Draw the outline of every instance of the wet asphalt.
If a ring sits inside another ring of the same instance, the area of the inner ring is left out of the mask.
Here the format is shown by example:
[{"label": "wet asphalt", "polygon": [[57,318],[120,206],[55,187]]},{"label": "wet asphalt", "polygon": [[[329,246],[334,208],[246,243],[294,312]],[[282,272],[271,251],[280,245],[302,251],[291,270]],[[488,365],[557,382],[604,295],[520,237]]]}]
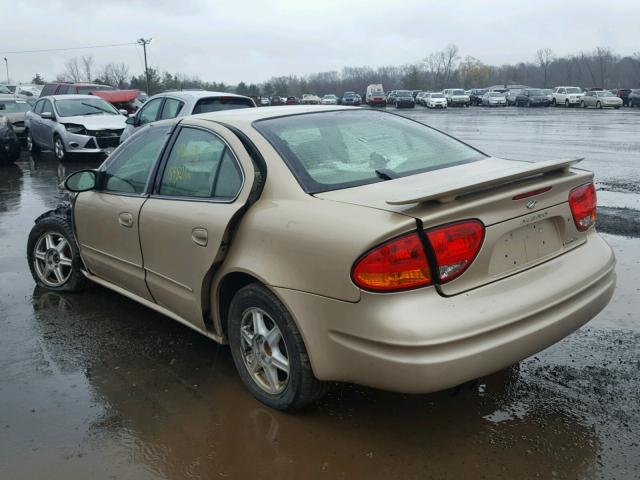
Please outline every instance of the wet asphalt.
[{"label": "wet asphalt", "polygon": [[592,111],[553,109],[460,109],[434,112],[419,108],[402,113],[433,125],[499,157],[531,159],[586,156],[582,166],[595,171],[601,204],[599,225],[618,256],[618,288],[610,305],[589,324],[557,344],[507,370],[441,393],[412,396],[393,394],[350,385],[336,385],[317,406],[293,415],[276,412],[259,404],[244,389],[235,372],[229,351],[171,320],[98,286],[80,295],[59,295],[34,287],[25,259],[26,239],[34,218],[64,198],[58,182],[73,170],[98,166],[100,159],[82,158],[59,165],[48,152],[34,160],[25,155],[13,166],[0,168],[0,463],[0,479],[77,479],[290,478],[402,479],[515,478],[640,479],[640,225],[637,204],[640,191],[640,110]]}]

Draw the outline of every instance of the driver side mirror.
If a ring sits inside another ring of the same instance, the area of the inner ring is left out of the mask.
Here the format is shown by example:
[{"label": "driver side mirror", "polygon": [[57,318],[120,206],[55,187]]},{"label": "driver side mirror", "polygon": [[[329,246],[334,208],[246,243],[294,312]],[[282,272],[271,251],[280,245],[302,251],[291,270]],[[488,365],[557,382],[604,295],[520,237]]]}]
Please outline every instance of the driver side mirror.
[{"label": "driver side mirror", "polygon": [[50,112],[46,111],[48,112],[43,112],[40,114],[41,118],[51,120],[55,119],[54,118],[54,116],[52,112]]},{"label": "driver side mirror", "polygon": [[66,178],[64,182],[64,185],[67,190],[77,193],[92,190],[96,187],[96,180],[97,176],[95,170],[81,170],[73,173]]},{"label": "driver side mirror", "polygon": [[128,125],[136,126],[138,125],[136,121],[136,117],[134,116],[130,116],[132,117],[128,117],[125,122]]}]

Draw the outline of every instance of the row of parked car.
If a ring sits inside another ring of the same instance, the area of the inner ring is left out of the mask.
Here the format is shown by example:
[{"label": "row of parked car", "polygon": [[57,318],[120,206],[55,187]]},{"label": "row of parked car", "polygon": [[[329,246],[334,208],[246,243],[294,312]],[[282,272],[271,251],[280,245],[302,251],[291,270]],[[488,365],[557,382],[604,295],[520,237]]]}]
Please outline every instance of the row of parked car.
[{"label": "row of parked car", "polygon": [[304,94],[300,97],[292,96],[284,97],[279,95],[255,97],[256,104],[262,106],[297,105],[345,105],[360,106],[362,103],[362,97],[358,94],[352,91],[344,92],[342,96],[338,96],[334,94],[327,94],[321,97],[314,94]]}]

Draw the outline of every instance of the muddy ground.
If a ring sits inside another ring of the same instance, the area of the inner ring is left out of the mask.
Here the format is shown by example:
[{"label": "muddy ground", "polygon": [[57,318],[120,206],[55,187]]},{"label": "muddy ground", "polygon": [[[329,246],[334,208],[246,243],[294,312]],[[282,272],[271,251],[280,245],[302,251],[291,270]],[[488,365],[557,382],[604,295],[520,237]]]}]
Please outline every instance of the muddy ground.
[{"label": "muddy ground", "polygon": [[418,108],[406,113],[455,135],[489,153],[507,157],[533,159],[586,156],[583,166],[596,172],[601,203],[599,226],[618,256],[618,288],[611,304],[592,322],[563,341],[508,370],[442,393],[414,396],[392,394],[349,385],[336,385],[319,405],[295,415],[281,414],[260,405],[245,391],[237,377],[227,347],[221,347],[173,321],[98,286],[81,295],[58,295],[35,288],[25,261],[26,238],[35,216],[57,204],[62,195],[57,182],[72,170],[97,166],[99,160],[81,158],[61,166],[47,153],[35,161],[25,156],[14,166],[0,168],[0,479],[295,478],[399,479],[450,478],[599,478],[615,479],[640,478],[640,253],[638,200],[640,145],[640,111],[606,111],[505,109],[488,111],[480,108],[433,112]]}]

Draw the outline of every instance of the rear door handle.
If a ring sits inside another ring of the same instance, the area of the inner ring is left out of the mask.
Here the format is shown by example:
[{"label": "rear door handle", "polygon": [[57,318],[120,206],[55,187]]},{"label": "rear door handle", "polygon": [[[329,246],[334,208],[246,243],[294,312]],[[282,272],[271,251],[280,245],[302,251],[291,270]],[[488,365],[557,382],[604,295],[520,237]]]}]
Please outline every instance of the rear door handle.
[{"label": "rear door handle", "polygon": [[127,212],[123,212],[119,214],[118,220],[119,224],[125,227],[130,228],[133,226],[133,215]]},{"label": "rear door handle", "polygon": [[197,244],[201,246],[206,247],[208,243],[208,233],[206,229],[202,228],[193,228],[192,231],[192,240]]}]

